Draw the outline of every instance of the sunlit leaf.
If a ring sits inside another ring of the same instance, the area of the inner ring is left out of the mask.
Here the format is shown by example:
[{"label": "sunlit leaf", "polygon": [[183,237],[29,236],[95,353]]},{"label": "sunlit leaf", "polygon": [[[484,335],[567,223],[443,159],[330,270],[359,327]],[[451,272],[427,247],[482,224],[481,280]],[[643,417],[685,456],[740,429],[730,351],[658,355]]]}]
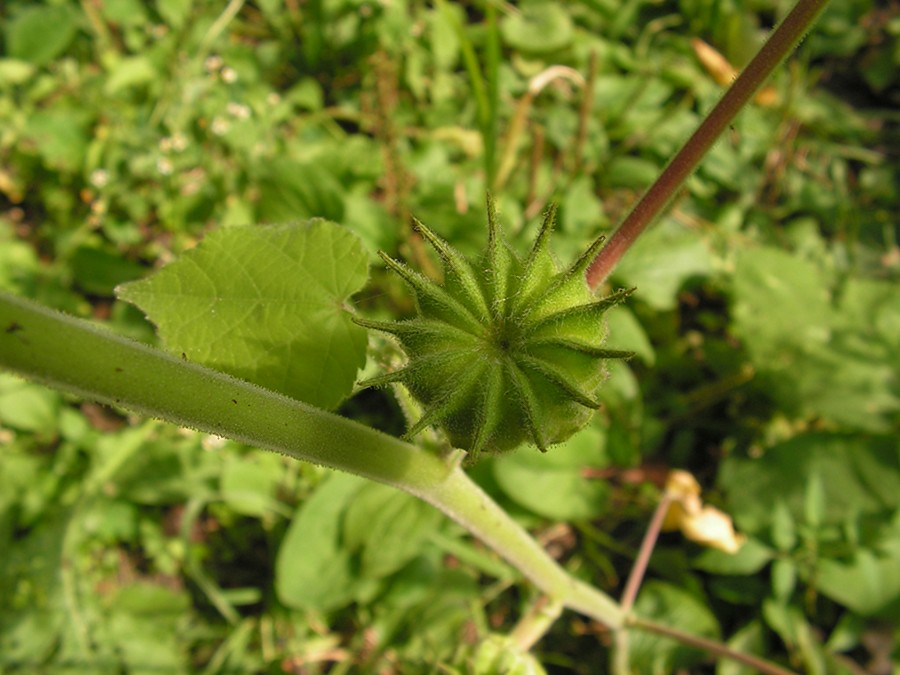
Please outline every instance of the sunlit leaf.
[{"label": "sunlit leaf", "polygon": [[355,592],[353,585],[355,577],[351,568],[350,551],[341,546],[341,517],[348,504],[365,483],[364,479],[346,474],[334,474],[328,478],[304,504],[295,516],[281,543],[275,565],[275,590],[280,601],[289,607],[326,611],[343,606],[351,601]]},{"label": "sunlit leaf", "polygon": [[69,44],[77,32],[77,14],[70,5],[62,4],[51,6],[36,4],[19,12],[13,19],[5,23],[8,55],[38,65],[44,65],[60,54]]},{"label": "sunlit leaf", "polygon": [[891,522],[879,533],[877,548],[858,548],[847,560],[829,559],[820,561],[816,573],[817,586],[822,593],[854,611],[867,616],[878,616],[888,619],[895,619],[900,611],[900,517],[899,510]]},{"label": "sunlit leaf", "polygon": [[688,279],[707,276],[713,269],[712,255],[706,242],[695,233],[680,227],[673,221],[666,221],[647,231],[629,251],[615,271],[615,277],[623,280],[626,285],[637,287],[636,298],[659,310],[673,309],[677,303],[677,293]]},{"label": "sunlit leaf", "polygon": [[[673,585],[657,581],[648,581],[643,587],[635,605],[635,610],[639,615],[695,635],[717,638],[720,631],[718,623],[705,601]],[[682,645],[674,640],[643,631],[634,631],[630,637],[630,661],[635,673],[672,673],[695,664],[704,659],[703,652]]]},{"label": "sunlit leaf", "polygon": [[783,501],[794,521],[803,523],[805,516],[809,476],[817,474],[820,478],[824,512],[820,515],[823,525],[840,524],[855,516],[882,512],[900,507],[900,458],[897,453],[896,439],[891,437],[862,438],[843,434],[812,433],[800,436],[767,449],[762,457],[754,458],[730,457],[723,462],[719,484],[727,491],[729,508],[741,528],[752,533],[765,533],[776,521],[777,509],[773,509],[773,497]]},{"label": "sunlit leaf", "polygon": [[900,294],[889,284],[882,282],[850,280],[835,307],[828,291],[829,278],[811,262],[780,250],[766,247],[745,251],[740,255],[734,279],[736,301],[734,329],[746,346],[764,388],[788,410],[795,414],[820,415],[848,427],[880,432],[896,429],[900,419],[900,386],[896,377],[900,368],[900,329]]},{"label": "sunlit leaf", "polygon": [[325,220],[292,225],[226,228],[212,233],[197,247],[147,279],[119,286],[119,297],[139,306],[157,326],[160,335],[171,352],[182,353],[187,360],[215,368],[315,405],[333,407],[350,392],[357,370],[365,361],[366,332],[352,323],[342,306],[347,297],[361,288],[367,277],[367,257],[358,238],[344,228]]},{"label": "sunlit leaf", "polygon": [[605,481],[586,477],[583,472],[585,467],[601,468],[609,464],[605,451],[605,437],[596,426],[589,426],[564,443],[555,446],[545,455],[529,450],[511,454],[495,459],[493,463],[493,472],[498,483],[512,500],[533,512],[546,517],[560,520],[585,519],[597,516],[608,508],[609,487]]}]

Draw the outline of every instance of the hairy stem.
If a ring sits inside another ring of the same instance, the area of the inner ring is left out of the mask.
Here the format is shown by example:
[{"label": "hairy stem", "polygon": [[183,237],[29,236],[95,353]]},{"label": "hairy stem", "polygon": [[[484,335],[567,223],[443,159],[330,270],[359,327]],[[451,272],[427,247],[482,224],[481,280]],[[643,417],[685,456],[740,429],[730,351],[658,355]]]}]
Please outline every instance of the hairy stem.
[{"label": "hairy stem", "polygon": [[687,178],[695,169],[713,144],[774,70],[796,46],[825,7],[828,0],[798,0],[796,5],[775,30],[760,50],[681,149],[672,159],[654,183],[635,205],[595,258],[587,273],[588,284],[593,288],[599,286],[610,274],[620,259],[642,233],[660,214]]},{"label": "hairy stem", "polygon": [[358,423],[113,334],[90,323],[44,308],[30,301],[0,292],[0,366],[59,389],[203,431],[231,438],[298,459],[349,472],[405,490],[438,508],[496,551],[553,600],[615,629],[621,626],[624,616],[615,601],[596,589],[573,578],[546,553],[541,546],[459,468],[458,462],[444,462],[440,457]]},{"label": "hairy stem", "polygon": [[521,651],[530,651],[534,646],[550,629],[562,612],[563,606],[559,603],[551,602],[546,596],[542,596],[518,622],[510,636]]}]

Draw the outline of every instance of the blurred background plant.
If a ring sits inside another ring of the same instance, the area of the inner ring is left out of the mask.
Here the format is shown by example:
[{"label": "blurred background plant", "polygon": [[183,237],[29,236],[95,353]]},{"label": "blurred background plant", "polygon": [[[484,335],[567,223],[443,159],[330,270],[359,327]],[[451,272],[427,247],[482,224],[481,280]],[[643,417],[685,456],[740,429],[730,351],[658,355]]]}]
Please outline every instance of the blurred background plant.
[{"label": "blurred background plant", "polygon": [[[478,251],[484,239],[484,191],[493,186],[513,245],[526,246],[548,201],[561,205],[555,253],[567,261],[599,232],[610,229],[721,94],[721,83],[746,61],[790,2],[709,0],[498,4],[345,0],[228,2],[105,0],[6,1],[0,14],[0,286],[152,342],[153,331],[136,310],[114,300],[112,288],[172,259],[214,227],[323,217],[345,224],[373,251],[380,248],[436,269],[409,226],[412,213],[463,250]],[[478,465],[474,476],[569,568],[611,593],[621,586],[670,468],[687,468],[706,486],[705,499],[731,514],[747,543],[733,556],[663,534],[636,607],[643,614],[813,672],[888,673],[900,666],[900,454],[900,250],[898,244],[900,9],[895,3],[833,2],[799,51],[719,142],[665,217],[628,252],[612,283],[638,287],[633,301],[610,316],[611,345],[638,352],[630,364],[613,364],[598,422],[545,457],[528,450]],[[510,568],[425,505],[387,488],[69,398],[7,375],[0,379],[0,660],[9,672],[134,671],[440,672],[474,672],[492,633],[507,632],[537,599]],[[535,648],[548,672],[597,673],[607,661],[607,634],[567,614]],[[631,642],[637,672],[745,672],[660,638],[647,636]],[[404,425],[397,407],[382,393],[363,392],[344,403],[342,413],[395,433]],[[369,313],[402,316],[411,310],[403,290],[376,268],[369,289],[356,300]]]}]

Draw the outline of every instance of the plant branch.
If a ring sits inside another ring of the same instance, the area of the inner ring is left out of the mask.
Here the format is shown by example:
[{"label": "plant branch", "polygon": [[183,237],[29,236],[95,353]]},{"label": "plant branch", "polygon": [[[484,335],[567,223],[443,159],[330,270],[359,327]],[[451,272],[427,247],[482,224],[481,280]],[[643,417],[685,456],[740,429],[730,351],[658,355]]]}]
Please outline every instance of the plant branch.
[{"label": "plant branch", "polygon": [[620,604],[623,611],[629,612],[633,606],[664,520],[672,500],[670,495],[666,492],[662,497],[655,511],[641,544],[640,549],[625,586]]},{"label": "plant branch", "polygon": [[538,543],[464,473],[457,462],[449,463],[430,453],[358,423],[116,335],[90,323],[50,310],[30,301],[0,292],[0,366],[59,389],[205,432],[232,438],[301,460],[349,472],[407,491],[443,511],[507,560],[555,602],[582,613],[614,629],[620,627],[625,616],[613,599],[568,574]]},{"label": "plant branch", "polygon": [[[627,613],[631,612],[637,596],[654,548],[657,541],[666,515],[672,502],[672,498],[668,492],[664,492],[660,501],[655,510],[643,539],[637,556],[633,565],[625,586],[620,603],[622,610]],[[615,675],[627,675],[630,671],[629,664],[630,638],[628,630],[621,630],[616,633],[615,640],[615,651],[612,662],[612,668]]]},{"label": "plant branch", "polygon": [[231,0],[221,14],[209,28],[203,37],[200,48],[200,54],[205,55],[215,41],[219,36],[237,15],[243,7],[245,0]]},{"label": "plant branch", "polygon": [[796,46],[825,7],[828,0],[799,0],[794,8],[778,26],[764,45],[677,154],[671,160],[654,183],[635,205],[594,260],[587,273],[588,284],[593,288],[599,286],[611,273],[618,262],[639,236],[661,213],[713,144],[774,70]]},{"label": "plant branch", "polygon": [[755,656],[735,651],[720,642],[697,636],[636,616],[631,616],[625,621],[628,627],[641,629],[674,639],[683,644],[699,648],[717,656],[737,661],[765,675],[797,675],[794,672]]},{"label": "plant branch", "polygon": [[546,596],[542,596],[517,623],[510,636],[521,651],[525,652],[530,651],[552,626],[561,614],[563,607],[560,603],[552,602]]}]

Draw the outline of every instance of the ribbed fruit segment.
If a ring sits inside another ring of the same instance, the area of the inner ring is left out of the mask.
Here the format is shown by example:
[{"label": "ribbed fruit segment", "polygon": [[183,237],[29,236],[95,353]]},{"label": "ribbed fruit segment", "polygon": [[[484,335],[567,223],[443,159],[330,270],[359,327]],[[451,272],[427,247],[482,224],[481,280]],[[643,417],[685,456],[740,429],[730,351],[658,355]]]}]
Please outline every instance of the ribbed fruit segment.
[{"label": "ribbed fruit segment", "polygon": [[600,300],[592,295],[583,274],[602,244],[602,238],[595,241],[571,267],[561,271],[549,251],[549,238],[555,222],[555,207],[548,210],[535,244],[523,260],[506,244],[492,202],[488,199],[489,243],[483,255],[474,263],[421,223],[416,226],[444,262],[443,286],[382,253],[385,263],[402,277],[415,295],[419,317],[408,321],[382,322],[358,318],[359,325],[392,334],[401,343],[409,362],[400,370],[361,383],[369,387],[401,382],[423,406],[424,414],[406,433],[412,437],[427,426],[439,426],[454,446],[468,450],[473,461],[483,452],[505,452],[529,441],[545,452],[548,446],[565,440],[585,425],[598,404],[597,395],[605,376],[604,360],[629,357],[629,353],[604,349],[604,313],[630,293],[622,290]]}]

